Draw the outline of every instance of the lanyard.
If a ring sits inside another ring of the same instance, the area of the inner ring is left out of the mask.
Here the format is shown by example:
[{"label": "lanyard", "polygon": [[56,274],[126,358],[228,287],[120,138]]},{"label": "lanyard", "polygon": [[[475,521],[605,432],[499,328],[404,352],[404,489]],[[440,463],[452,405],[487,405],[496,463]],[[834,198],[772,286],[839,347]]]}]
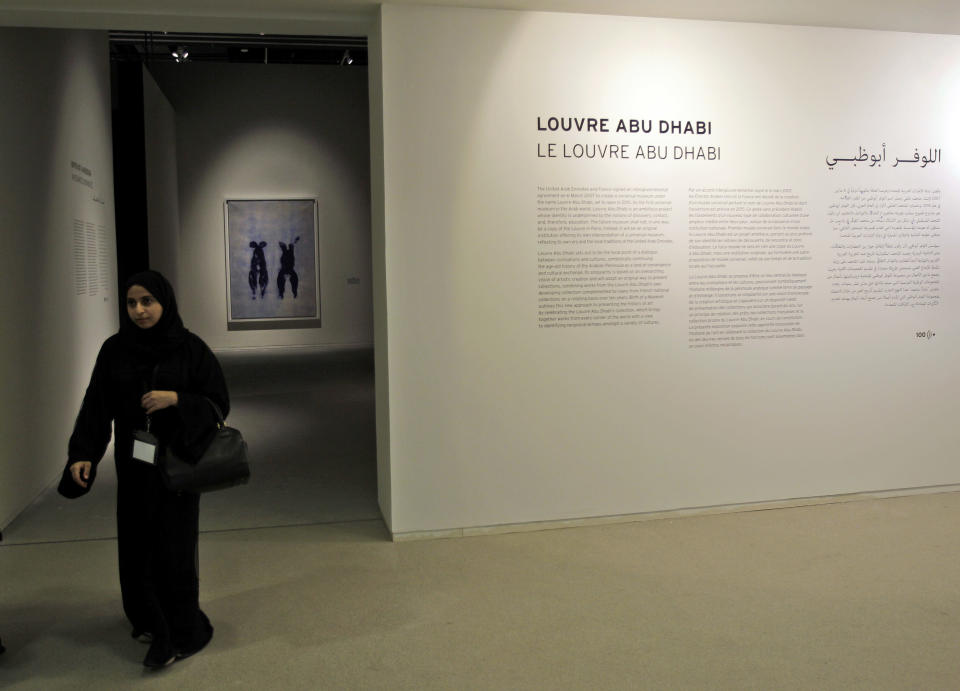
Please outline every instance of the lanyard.
[{"label": "lanyard", "polygon": [[[158,362],[153,368],[151,380],[149,387],[145,381],[143,382],[145,393],[151,390],[155,390],[160,363]],[[146,432],[150,434],[151,419],[151,415],[147,414],[145,415],[146,425]]]}]

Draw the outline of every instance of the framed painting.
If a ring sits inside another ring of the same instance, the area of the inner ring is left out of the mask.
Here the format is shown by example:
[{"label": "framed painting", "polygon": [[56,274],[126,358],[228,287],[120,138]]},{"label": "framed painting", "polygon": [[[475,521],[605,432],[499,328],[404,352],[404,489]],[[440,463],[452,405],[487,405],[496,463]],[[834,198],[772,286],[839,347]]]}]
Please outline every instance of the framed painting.
[{"label": "framed painting", "polygon": [[227,199],[224,204],[224,223],[226,260],[228,330],[295,328],[315,328],[321,325],[318,222],[317,203],[315,199]]}]

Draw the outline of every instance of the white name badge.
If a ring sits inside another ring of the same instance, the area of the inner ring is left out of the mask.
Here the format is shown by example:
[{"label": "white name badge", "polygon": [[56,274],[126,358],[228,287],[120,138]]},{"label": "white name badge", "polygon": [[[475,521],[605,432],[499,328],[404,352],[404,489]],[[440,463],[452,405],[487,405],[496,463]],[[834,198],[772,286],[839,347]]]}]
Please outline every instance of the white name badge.
[{"label": "white name badge", "polygon": [[157,453],[157,440],[153,435],[148,432],[138,430],[134,432],[133,449],[132,455],[135,459],[155,465]]}]

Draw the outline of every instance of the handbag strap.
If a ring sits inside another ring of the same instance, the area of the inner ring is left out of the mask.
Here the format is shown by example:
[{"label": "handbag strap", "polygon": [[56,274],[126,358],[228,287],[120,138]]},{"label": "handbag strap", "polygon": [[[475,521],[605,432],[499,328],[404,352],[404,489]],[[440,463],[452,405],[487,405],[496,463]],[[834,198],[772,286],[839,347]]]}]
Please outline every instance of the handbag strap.
[{"label": "handbag strap", "polygon": [[202,397],[211,404],[217,416],[218,420],[218,429],[222,429],[224,426],[224,418],[220,409],[214,401],[206,396]]}]

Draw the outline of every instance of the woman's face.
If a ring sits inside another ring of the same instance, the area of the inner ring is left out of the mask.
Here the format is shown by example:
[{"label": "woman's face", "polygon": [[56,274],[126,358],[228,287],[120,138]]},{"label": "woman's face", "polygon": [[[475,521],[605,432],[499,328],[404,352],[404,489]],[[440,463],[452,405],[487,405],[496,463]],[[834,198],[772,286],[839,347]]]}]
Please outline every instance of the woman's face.
[{"label": "woman's face", "polygon": [[140,285],[133,285],[128,289],[126,300],[128,315],[135,324],[142,329],[152,328],[159,320],[163,312],[163,307],[155,297]]}]

